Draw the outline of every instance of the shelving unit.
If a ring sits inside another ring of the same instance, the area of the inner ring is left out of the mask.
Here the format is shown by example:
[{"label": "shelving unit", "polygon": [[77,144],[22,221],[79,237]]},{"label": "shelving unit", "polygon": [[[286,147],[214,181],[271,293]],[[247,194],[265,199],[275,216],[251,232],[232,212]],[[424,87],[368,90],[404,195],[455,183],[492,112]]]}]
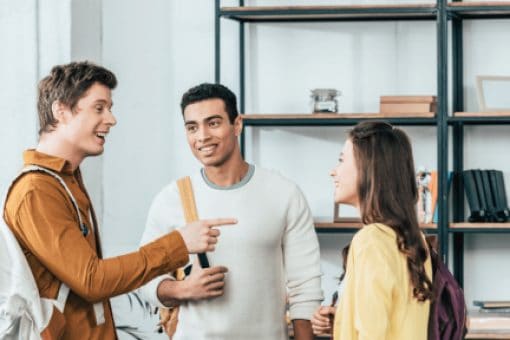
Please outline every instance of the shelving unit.
[{"label": "shelving unit", "polygon": [[[221,7],[220,0],[216,0],[215,31],[215,80],[220,83],[220,58],[221,19],[233,20],[239,23],[239,104],[241,113],[246,113],[245,106],[245,25],[269,22],[322,22],[345,21],[403,21],[426,20],[436,22],[437,64],[437,115],[430,114],[399,117],[389,117],[374,113],[318,114],[243,114],[244,128],[266,126],[351,126],[368,119],[383,119],[395,125],[414,126],[434,126],[437,132],[438,212],[438,224],[424,226],[427,231],[438,234],[440,253],[446,263],[449,256],[453,256],[453,272],[462,286],[464,273],[463,263],[464,243],[464,234],[481,233],[510,233],[510,223],[494,224],[466,223],[464,213],[464,193],[460,176],[453,177],[452,203],[450,207],[447,189],[448,165],[449,156],[448,152],[449,134],[452,138],[453,168],[454,174],[460,174],[464,169],[464,126],[473,125],[483,125],[510,124],[510,112],[464,112],[463,53],[463,20],[494,19],[510,18],[510,2],[490,1],[465,3],[457,1],[438,0],[434,4],[386,5],[305,6],[268,6],[254,7],[244,6],[244,1],[240,0],[238,7]],[[315,222],[317,233],[353,233],[360,229],[361,224],[324,222]],[[473,339],[492,338],[478,334],[467,336]],[[241,134],[241,149],[244,155],[245,147],[244,134]],[[448,83],[451,75],[452,92],[449,96]],[[451,98],[453,113],[449,114],[448,103]],[[449,249],[449,237],[453,237],[453,249]],[[510,339],[510,334],[498,334],[503,339]]]},{"label": "shelving unit", "polygon": [[[510,2],[473,2],[465,3],[456,1],[448,4],[446,11],[452,22],[451,38],[452,42],[452,116],[448,118],[448,123],[452,128],[453,173],[461,174],[464,169],[464,127],[468,125],[493,125],[510,124],[510,112],[464,112],[464,81],[463,24],[464,20],[485,19],[505,19],[510,18]],[[464,284],[464,240],[466,234],[510,234],[510,223],[465,223],[464,193],[461,175],[456,178],[454,182],[452,206],[453,222],[449,224],[448,233],[453,238],[453,272],[458,282],[462,285]],[[510,339],[510,334],[506,333],[496,336],[490,333],[485,338],[495,339]],[[470,334],[467,338],[482,339],[482,334]]]},{"label": "shelving unit", "polygon": [[[446,52],[447,34],[446,1],[436,4],[427,3],[403,5],[353,5],[331,6],[260,6],[254,7],[244,6],[244,1],[239,1],[239,7],[220,7],[220,0],[216,0],[215,43],[215,81],[220,82],[220,58],[221,18],[239,21],[239,63],[240,83],[239,104],[241,113],[245,113],[245,24],[252,24],[268,22],[304,22],[343,21],[396,21],[425,20],[441,22],[441,12],[444,18],[442,25],[438,25],[437,36],[438,50],[445,53],[438,54],[438,85],[438,96],[437,115],[430,113],[390,117],[377,113],[308,114],[243,114],[244,127],[270,126],[352,126],[364,120],[375,119],[383,119],[395,125],[412,126],[435,126],[438,131],[437,135],[438,157],[438,171],[444,168],[442,173],[446,173],[447,156],[446,152],[447,144],[448,123],[446,112],[447,103],[446,70],[447,57]],[[444,240],[447,236],[446,200],[442,203],[438,201],[439,217],[438,226],[433,230],[440,234],[445,234],[439,238]],[[439,201],[443,198],[441,181],[447,181],[439,175]],[[441,246],[440,252],[446,256],[448,242],[440,242]],[[347,230],[354,231],[358,228],[337,228],[329,226],[326,230]],[[245,147],[244,133],[241,137],[241,150],[244,155]]]}]

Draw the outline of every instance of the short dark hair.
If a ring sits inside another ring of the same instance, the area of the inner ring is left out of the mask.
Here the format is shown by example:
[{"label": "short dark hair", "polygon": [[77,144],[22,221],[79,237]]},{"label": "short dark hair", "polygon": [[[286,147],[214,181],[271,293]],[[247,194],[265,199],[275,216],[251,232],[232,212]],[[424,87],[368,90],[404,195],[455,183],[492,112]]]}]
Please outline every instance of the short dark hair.
[{"label": "short dark hair", "polygon": [[56,101],[68,106],[73,110],[77,103],[94,83],[98,82],[112,89],[116,88],[117,80],[114,74],[107,69],[87,61],[82,62],[72,62],[68,64],[54,66],[49,75],[44,78],[39,82],[38,89],[38,99],[37,104],[40,128],[39,135],[45,132],[49,132],[56,127],[57,121],[53,115],[52,110],[52,104]]},{"label": "short dark hair", "polygon": [[217,98],[223,100],[230,123],[234,123],[235,119],[239,114],[237,107],[237,102],[235,94],[225,86],[220,84],[203,83],[194,87],[193,87],[183,94],[181,102],[181,110],[183,115],[186,107],[191,104],[204,100]]}]

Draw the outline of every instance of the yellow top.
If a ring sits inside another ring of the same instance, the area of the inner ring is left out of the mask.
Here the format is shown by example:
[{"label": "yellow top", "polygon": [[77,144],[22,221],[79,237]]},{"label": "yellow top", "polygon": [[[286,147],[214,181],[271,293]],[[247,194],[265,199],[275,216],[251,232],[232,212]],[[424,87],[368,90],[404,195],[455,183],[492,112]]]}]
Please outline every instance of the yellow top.
[{"label": "yellow top", "polygon": [[[381,224],[370,224],[362,228],[353,238],[348,257],[344,290],[339,302],[335,316],[334,333],[334,340],[366,339],[373,340],[383,339],[400,340],[426,340],[430,305],[429,301],[419,302],[413,297],[406,257],[398,249],[396,241],[396,233],[388,226]],[[432,269],[430,256],[425,263],[425,269],[428,276],[432,279]]]}]

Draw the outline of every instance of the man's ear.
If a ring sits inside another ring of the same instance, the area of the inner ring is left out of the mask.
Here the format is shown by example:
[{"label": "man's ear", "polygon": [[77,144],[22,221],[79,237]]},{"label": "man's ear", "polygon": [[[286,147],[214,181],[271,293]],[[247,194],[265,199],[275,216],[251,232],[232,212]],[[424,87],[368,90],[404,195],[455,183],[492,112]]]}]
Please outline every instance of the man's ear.
[{"label": "man's ear", "polygon": [[66,123],[68,119],[68,115],[65,113],[70,112],[70,111],[68,107],[56,99],[52,104],[51,109],[52,107],[52,113],[54,118],[60,123]]},{"label": "man's ear", "polygon": [[235,118],[234,123],[235,136],[238,137],[240,136],[242,132],[243,126],[242,116],[240,114]]}]

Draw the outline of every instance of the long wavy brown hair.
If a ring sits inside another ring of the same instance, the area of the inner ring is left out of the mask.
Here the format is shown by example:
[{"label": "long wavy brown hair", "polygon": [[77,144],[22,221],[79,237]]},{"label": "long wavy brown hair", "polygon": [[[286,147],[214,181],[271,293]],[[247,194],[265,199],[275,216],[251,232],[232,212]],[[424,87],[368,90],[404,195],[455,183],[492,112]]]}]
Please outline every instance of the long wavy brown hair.
[{"label": "long wavy brown hair", "polygon": [[432,300],[432,282],[426,274],[424,265],[428,255],[427,247],[420,231],[416,211],[416,205],[418,197],[412,149],[409,138],[403,131],[385,122],[370,121],[358,124],[349,132],[349,137],[353,145],[353,151],[358,173],[357,189],[360,205],[360,211],[363,224],[381,223],[390,227],[396,232],[398,250],[406,256],[410,279],[413,289],[413,296],[419,301]]}]

